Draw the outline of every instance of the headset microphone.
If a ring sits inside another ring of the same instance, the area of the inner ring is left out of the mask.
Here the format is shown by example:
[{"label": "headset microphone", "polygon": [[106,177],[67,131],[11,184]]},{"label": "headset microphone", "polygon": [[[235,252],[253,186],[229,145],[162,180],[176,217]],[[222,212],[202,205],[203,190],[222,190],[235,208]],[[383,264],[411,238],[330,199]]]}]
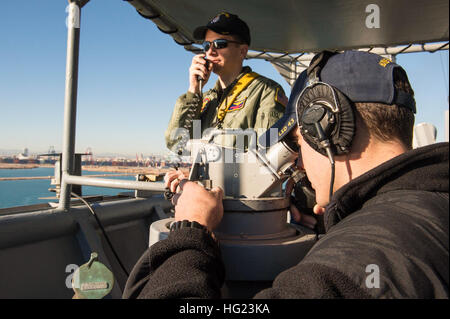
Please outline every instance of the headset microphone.
[{"label": "headset microphone", "polygon": [[[328,136],[330,132],[325,132],[325,130],[329,131],[329,124],[334,122],[334,116],[323,105],[314,104],[306,109],[301,118],[302,127],[302,131],[310,136],[315,138],[317,147],[321,149],[325,149],[326,155],[328,156],[331,166],[331,172],[330,191],[329,196],[330,201],[333,193],[333,189],[335,172],[335,166],[334,155],[331,146],[330,141]],[[322,124],[323,122],[326,126],[324,131]]]},{"label": "headset microphone", "polygon": [[318,134],[321,146],[325,149],[328,157],[330,161],[331,169],[330,185],[329,196],[329,200],[331,201],[333,190],[335,174],[335,166],[334,155],[332,151],[329,139],[327,139],[324,133],[322,126],[317,122],[314,123],[314,124]]},{"label": "headset microphone", "polygon": [[327,139],[324,133],[322,126],[317,122],[315,123],[314,124],[316,129],[318,133],[319,138],[322,148],[325,148],[326,152],[331,164],[334,164],[334,157],[329,140],[330,139]]}]

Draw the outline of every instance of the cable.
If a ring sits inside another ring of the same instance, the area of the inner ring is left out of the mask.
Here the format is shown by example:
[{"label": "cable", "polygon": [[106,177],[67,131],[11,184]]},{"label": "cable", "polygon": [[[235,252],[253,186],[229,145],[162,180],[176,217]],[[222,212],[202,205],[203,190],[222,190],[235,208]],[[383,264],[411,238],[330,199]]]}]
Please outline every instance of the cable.
[{"label": "cable", "polygon": [[87,201],[75,193],[71,192],[71,195],[82,201],[88,208],[90,211],[94,216],[97,222],[97,223],[101,230],[109,246],[120,266],[127,276],[128,277],[129,277],[129,273],[128,272],[122,263],[112,244],[107,235],[105,230],[102,225],[97,215],[93,209]]},{"label": "cable", "polygon": [[335,175],[335,165],[333,161],[331,164],[331,176],[330,181],[329,198],[329,202],[331,202],[332,194],[333,196],[333,190]]},{"label": "cable", "polygon": [[[328,140],[326,140],[322,142],[325,148],[330,162],[331,168],[330,186],[329,191],[329,203],[331,203],[333,192],[334,183],[335,177],[335,166],[334,155]],[[342,218],[337,209],[336,212],[340,220],[342,220]]]}]

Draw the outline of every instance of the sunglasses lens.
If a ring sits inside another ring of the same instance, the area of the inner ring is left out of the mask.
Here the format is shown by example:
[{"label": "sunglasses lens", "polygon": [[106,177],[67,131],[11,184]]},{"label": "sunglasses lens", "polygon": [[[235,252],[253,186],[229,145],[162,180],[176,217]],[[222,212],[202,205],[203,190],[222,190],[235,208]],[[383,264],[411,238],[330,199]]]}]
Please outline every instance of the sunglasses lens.
[{"label": "sunglasses lens", "polygon": [[227,40],[223,39],[219,39],[214,41],[213,40],[215,48],[219,49],[226,48],[228,43]]},{"label": "sunglasses lens", "polygon": [[211,42],[207,41],[204,41],[202,45],[205,52],[209,50],[211,45]]},{"label": "sunglasses lens", "polygon": [[204,41],[202,45],[205,52],[209,50],[212,44],[215,49],[222,49],[227,47],[228,45],[228,40],[224,39],[216,39],[211,42],[209,41]]},{"label": "sunglasses lens", "polygon": [[206,41],[202,43],[203,49],[205,52],[209,50],[209,47],[210,49],[212,44],[214,48],[215,49],[222,49],[227,47],[228,45],[228,41],[224,39],[218,39],[211,42],[207,41]]}]

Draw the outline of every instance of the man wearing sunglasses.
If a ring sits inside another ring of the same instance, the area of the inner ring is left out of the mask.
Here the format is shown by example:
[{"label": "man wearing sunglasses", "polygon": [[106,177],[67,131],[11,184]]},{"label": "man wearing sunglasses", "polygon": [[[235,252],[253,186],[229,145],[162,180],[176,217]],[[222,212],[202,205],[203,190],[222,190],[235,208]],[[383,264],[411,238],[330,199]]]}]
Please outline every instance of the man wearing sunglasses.
[{"label": "man wearing sunglasses", "polygon": [[[188,138],[199,138],[203,136],[195,136],[209,128],[226,129],[255,129],[256,133],[263,132],[269,128],[283,115],[287,99],[281,86],[277,83],[252,71],[248,66],[243,67],[243,61],[246,56],[250,43],[250,32],[247,24],[236,15],[224,12],[219,14],[204,26],[196,28],[193,35],[198,40],[203,40],[204,53],[194,56],[189,72],[189,91],[178,98],[168,127],[165,134],[167,147],[181,155]],[[209,79],[211,71],[218,75],[218,80],[213,88],[202,94],[202,88]],[[234,147],[235,143],[234,139],[227,136],[220,136],[214,142],[227,146]],[[194,127],[201,123],[201,131]],[[200,120],[196,124],[193,120]]]}]

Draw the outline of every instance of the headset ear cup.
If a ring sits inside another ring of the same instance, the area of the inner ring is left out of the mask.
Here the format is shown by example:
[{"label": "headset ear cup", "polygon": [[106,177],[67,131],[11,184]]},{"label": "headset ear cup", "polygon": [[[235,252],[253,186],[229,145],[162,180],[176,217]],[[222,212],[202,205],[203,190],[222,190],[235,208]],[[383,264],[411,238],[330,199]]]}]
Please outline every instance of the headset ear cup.
[{"label": "headset ear cup", "polygon": [[350,150],[356,127],[355,126],[354,104],[341,92],[339,90],[335,89],[336,94],[340,104],[339,121],[338,131],[332,137],[331,143],[336,146],[336,155],[340,155],[348,153]]},{"label": "headset ear cup", "polygon": [[[321,147],[320,142],[312,131],[311,126],[302,122],[304,112],[314,105],[320,105],[326,109],[327,113],[332,114],[332,120],[321,121],[322,128],[327,132],[327,136],[330,142],[333,153],[337,155],[341,155],[347,153],[350,149],[355,130],[355,124],[353,108],[351,101],[343,94],[336,89],[332,90],[330,86],[319,83],[309,88],[305,89],[297,105],[297,112],[298,112],[302,136],[311,147],[325,156],[326,154],[325,148]],[[339,112],[333,113],[331,106],[335,107],[335,103],[333,90],[337,98]]]}]

